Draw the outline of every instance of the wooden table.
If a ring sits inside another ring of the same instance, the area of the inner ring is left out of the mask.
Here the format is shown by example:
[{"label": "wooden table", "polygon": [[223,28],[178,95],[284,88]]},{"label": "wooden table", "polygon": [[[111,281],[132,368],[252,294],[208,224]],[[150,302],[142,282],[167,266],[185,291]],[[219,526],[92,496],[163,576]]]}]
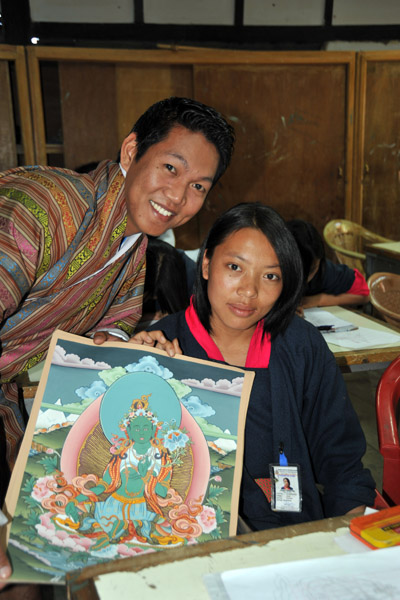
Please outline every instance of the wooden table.
[{"label": "wooden table", "polygon": [[395,242],[391,242],[368,244],[365,246],[366,260],[366,274],[367,278],[374,273],[379,272],[388,272],[400,274],[400,241]]},{"label": "wooden table", "polygon": [[191,546],[187,546],[108,562],[104,564],[86,568],[79,572],[67,575],[68,600],[99,600],[95,582],[99,576],[115,573],[132,573],[132,579],[129,586],[132,598],[145,598],[149,600],[162,597],[166,599],[187,597],[193,600],[210,600],[202,578],[204,574],[248,566],[257,566],[307,558],[341,555],[345,553],[334,540],[336,536],[345,534],[353,514],[257,532]]},{"label": "wooden table", "polygon": [[[378,364],[392,362],[400,353],[400,341],[393,344],[374,348],[360,349],[350,349],[342,347],[329,343],[328,344],[336,359],[337,363],[342,371],[347,371],[352,370],[352,367],[362,365],[372,368],[377,368]],[[350,322],[357,326],[377,330],[400,334],[400,330],[380,320],[355,310],[346,309],[338,306],[324,307],[323,308],[337,317]]]}]

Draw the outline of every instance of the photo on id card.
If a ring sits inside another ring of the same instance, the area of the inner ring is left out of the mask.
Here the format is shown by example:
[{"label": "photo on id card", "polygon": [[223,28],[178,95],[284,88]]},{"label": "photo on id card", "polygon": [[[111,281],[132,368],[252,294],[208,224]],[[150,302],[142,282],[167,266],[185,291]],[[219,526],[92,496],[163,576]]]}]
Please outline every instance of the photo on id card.
[{"label": "photo on id card", "polygon": [[277,464],[271,464],[270,467],[272,496],[271,497],[271,507],[273,511],[297,512],[301,512],[302,506],[302,500],[300,474],[300,470],[298,465],[294,464],[284,466]]}]

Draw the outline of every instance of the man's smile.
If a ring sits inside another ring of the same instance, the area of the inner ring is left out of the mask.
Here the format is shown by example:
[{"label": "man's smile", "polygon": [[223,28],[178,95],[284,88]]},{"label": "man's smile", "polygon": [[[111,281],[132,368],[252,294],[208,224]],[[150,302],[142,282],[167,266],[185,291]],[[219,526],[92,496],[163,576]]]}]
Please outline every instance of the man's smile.
[{"label": "man's smile", "polygon": [[174,213],[164,208],[160,205],[155,202],[154,200],[150,200],[150,203],[153,209],[157,212],[163,216],[167,217],[171,217]]}]

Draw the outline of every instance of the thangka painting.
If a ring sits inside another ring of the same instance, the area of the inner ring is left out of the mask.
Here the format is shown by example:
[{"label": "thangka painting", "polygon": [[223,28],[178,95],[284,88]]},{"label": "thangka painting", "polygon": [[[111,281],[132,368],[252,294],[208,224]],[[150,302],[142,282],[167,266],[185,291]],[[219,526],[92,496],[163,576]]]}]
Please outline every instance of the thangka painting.
[{"label": "thangka painting", "polygon": [[13,580],[50,583],[63,582],[67,572],[112,560],[227,537],[236,533],[239,491],[243,457],[244,425],[253,373],[215,363],[182,357],[171,358],[164,352],[146,347],[118,342],[96,347],[91,340],[57,331],[53,337],[21,450],[6,499],[5,510],[13,516],[8,542],[8,552],[14,571]]}]

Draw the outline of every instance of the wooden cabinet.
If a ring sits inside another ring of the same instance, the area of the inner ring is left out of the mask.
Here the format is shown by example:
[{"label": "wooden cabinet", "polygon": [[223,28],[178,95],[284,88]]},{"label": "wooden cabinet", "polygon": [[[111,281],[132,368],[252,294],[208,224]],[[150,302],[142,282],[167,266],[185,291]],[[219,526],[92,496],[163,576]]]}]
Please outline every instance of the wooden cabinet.
[{"label": "wooden cabinet", "polygon": [[231,167],[216,190],[207,199],[205,208],[199,216],[202,238],[219,212],[236,203],[244,201],[258,201],[272,206],[288,219],[297,217],[312,221],[321,232],[326,221],[347,213],[351,203],[351,164],[353,136],[354,86],[354,54],[311,52],[307,53],[266,53],[251,64],[208,65],[195,67],[194,80],[196,97],[217,107],[233,121],[237,137],[236,148]]},{"label": "wooden cabinet", "polygon": [[24,48],[20,46],[0,45],[0,171],[24,164],[32,164],[34,159],[31,117],[25,56]]},{"label": "wooden cabinet", "polygon": [[[286,218],[301,217],[312,220],[320,230],[328,219],[349,214],[351,204],[355,53],[302,52],[260,52],[200,49],[118,50],[70,48],[29,47],[28,56],[37,161],[41,163],[60,164],[73,168],[105,158],[116,158],[121,143],[137,118],[151,103],[171,95],[190,96],[216,107],[232,122],[237,134],[236,149],[231,167],[212,191],[198,217],[176,231],[177,245],[184,248],[197,248],[212,222],[225,208],[242,201],[258,201],[272,205]],[[59,91],[59,113],[62,141],[58,144],[46,138],[46,122],[51,124],[43,93],[50,64],[56,66]]]},{"label": "wooden cabinet", "polygon": [[354,195],[353,199],[354,219],[361,223],[367,228],[380,234],[396,240],[400,240],[400,51],[360,52],[358,60],[357,113],[354,171]]},{"label": "wooden cabinet", "polygon": [[[30,163],[29,150],[37,163],[75,168],[107,158],[115,159],[122,141],[136,120],[151,103],[172,95],[193,97],[219,109],[235,127],[237,139],[231,166],[210,194],[198,216],[175,232],[178,246],[186,249],[198,247],[215,217],[228,207],[242,201],[259,201],[273,206],[286,218],[302,218],[312,221],[321,233],[326,222],[336,217],[351,219],[387,237],[399,238],[398,217],[400,174],[400,110],[397,106],[400,90],[400,52],[357,53],[351,52],[269,52],[179,48],[148,50],[133,50],[31,46],[25,49],[29,76],[29,94],[22,49],[14,49],[13,60],[19,64],[18,106],[23,117],[24,153],[20,151],[19,164]],[[12,139],[12,108],[17,100],[0,92],[3,109],[0,124],[3,139]],[[8,158],[2,160],[3,169],[17,151],[7,142]],[[0,46],[0,69],[5,51]],[[1,82],[8,76],[0,71]],[[21,91],[24,78],[26,93]],[[29,129],[31,113],[33,126]]]}]

